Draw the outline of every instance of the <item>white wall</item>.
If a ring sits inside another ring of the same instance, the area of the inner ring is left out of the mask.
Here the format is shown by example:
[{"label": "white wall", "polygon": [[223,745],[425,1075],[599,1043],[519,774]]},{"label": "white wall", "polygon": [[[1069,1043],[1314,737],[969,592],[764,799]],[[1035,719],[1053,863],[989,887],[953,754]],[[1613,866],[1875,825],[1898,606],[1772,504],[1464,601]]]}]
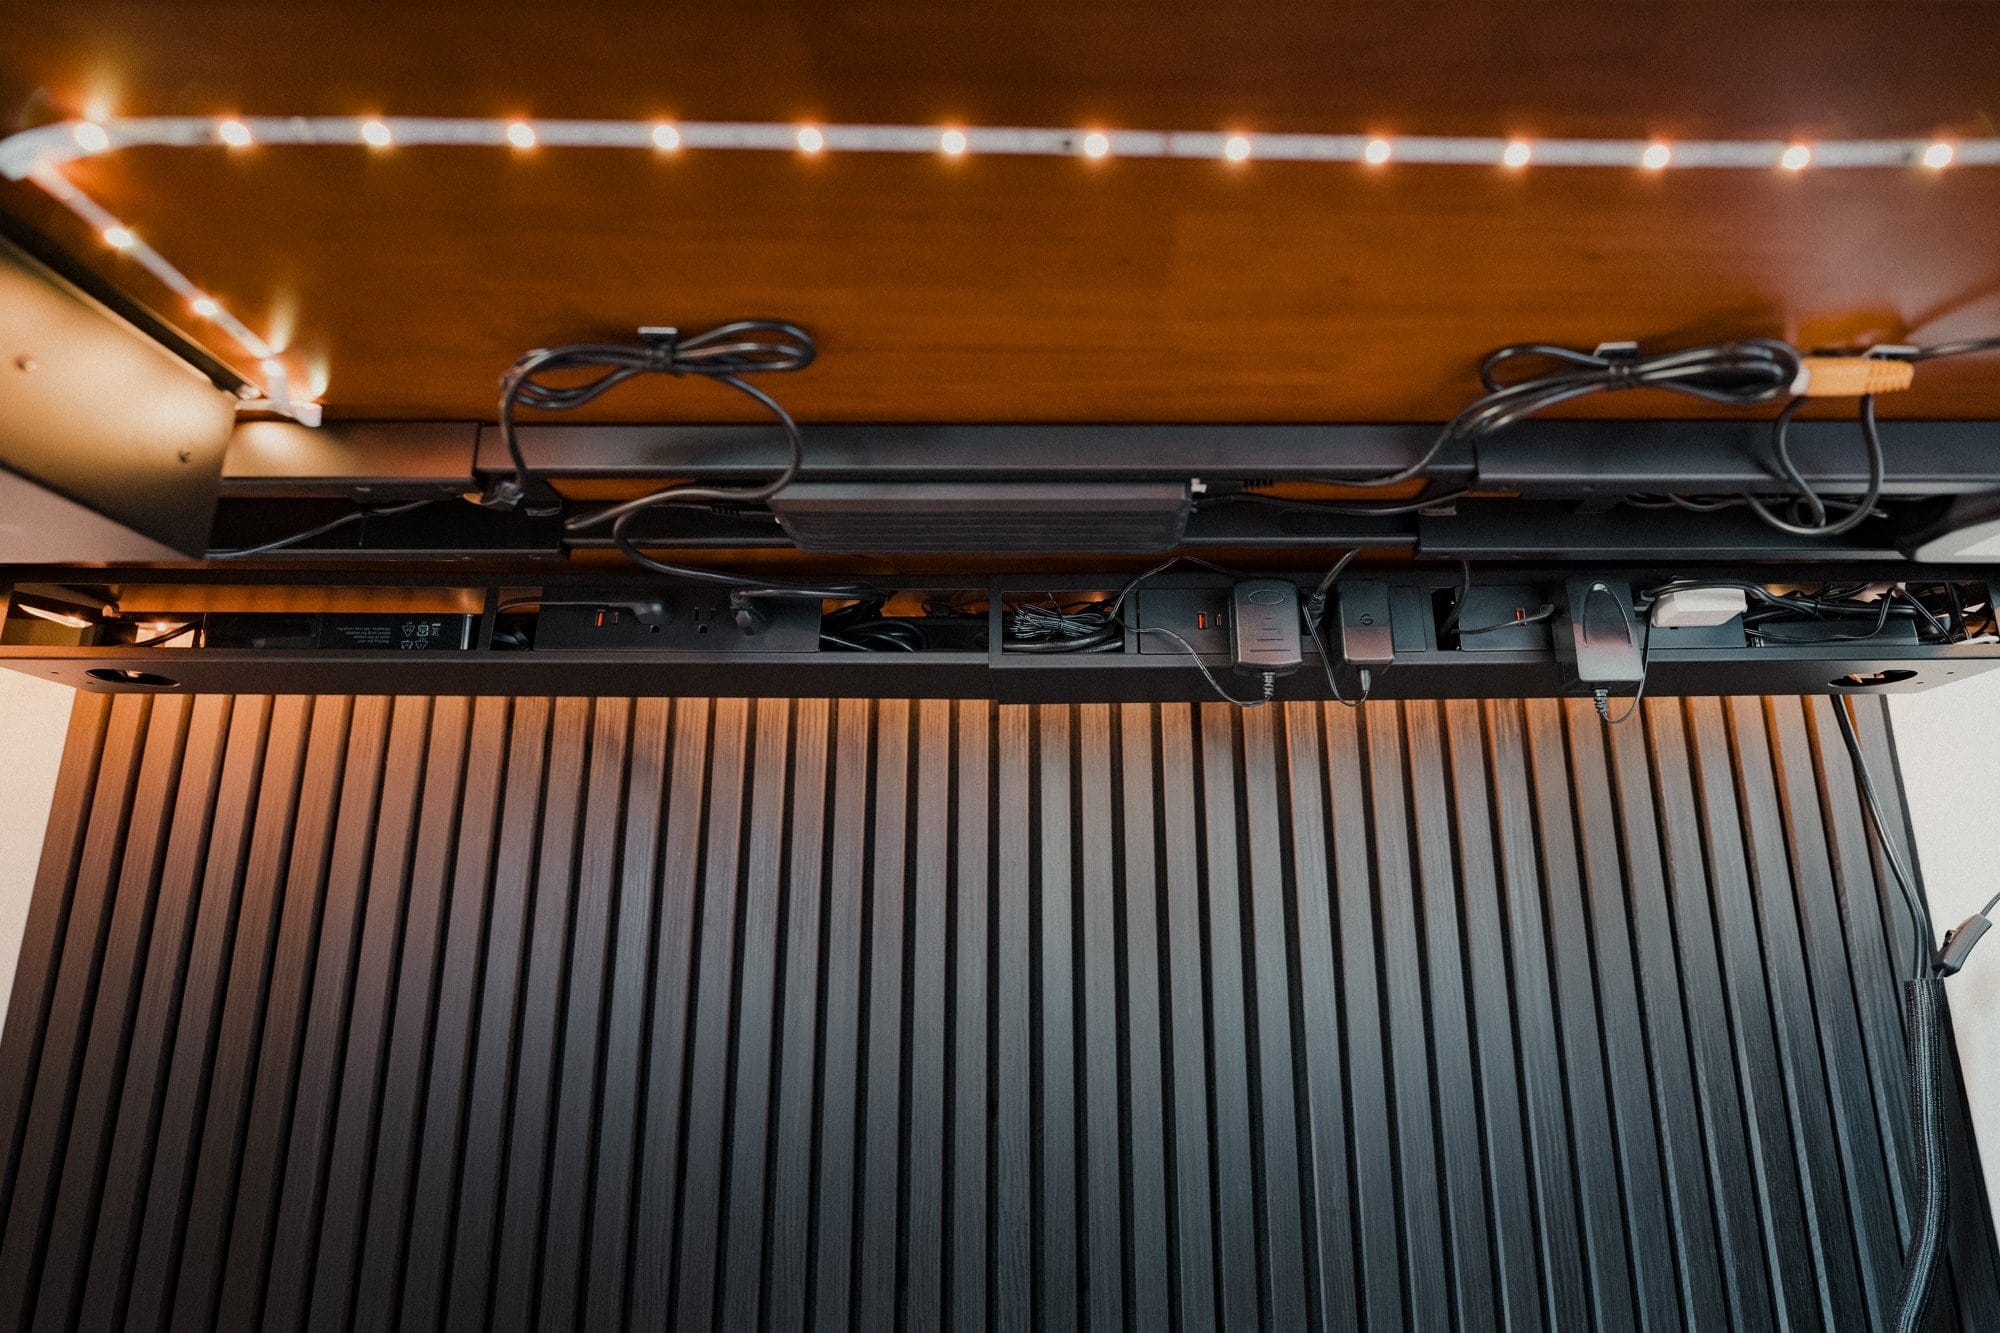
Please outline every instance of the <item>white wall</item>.
[{"label": "white wall", "polygon": [[[1939,934],[1976,912],[2000,887],[2000,729],[2000,671],[1934,690],[1891,698],[1891,719],[1927,894]],[[2000,1066],[1995,1038],[2000,1026],[2000,931],[1975,950],[1965,969],[1946,984],[1968,1098],[1981,1148],[1990,1199],[2000,1206]]]},{"label": "white wall", "polygon": [[64,741],[73,692],[69,688],[12,671],[0,670],[0,1021],[8,1003]]}]

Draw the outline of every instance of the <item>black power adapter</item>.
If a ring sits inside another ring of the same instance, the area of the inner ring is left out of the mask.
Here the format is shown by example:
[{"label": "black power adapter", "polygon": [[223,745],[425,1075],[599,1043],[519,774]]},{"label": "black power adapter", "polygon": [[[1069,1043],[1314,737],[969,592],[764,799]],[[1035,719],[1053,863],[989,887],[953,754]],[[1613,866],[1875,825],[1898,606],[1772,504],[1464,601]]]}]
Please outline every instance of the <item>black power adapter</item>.
[{"label": "black power adapter", "polygon": [[1631,690],[1634,709],[1646,678],[1649,625],[1636,609],[1631,584],[1621,580],[1579,577],[1565,580],[1563,603],[1558,607],[1553,644],[1566,693],[1588,693],[1602,716],[1609,722],[1608,701],[1613,694]]},{"label": "black power adapter", "polygon": [[1265,678],[1267,698],[1275,677],[1297,670],[1303,663],[1298,586],[1288,581],[1272,579],[1238,582],[1231,591],[1230,627],[1233,664],[1237,671]]}]

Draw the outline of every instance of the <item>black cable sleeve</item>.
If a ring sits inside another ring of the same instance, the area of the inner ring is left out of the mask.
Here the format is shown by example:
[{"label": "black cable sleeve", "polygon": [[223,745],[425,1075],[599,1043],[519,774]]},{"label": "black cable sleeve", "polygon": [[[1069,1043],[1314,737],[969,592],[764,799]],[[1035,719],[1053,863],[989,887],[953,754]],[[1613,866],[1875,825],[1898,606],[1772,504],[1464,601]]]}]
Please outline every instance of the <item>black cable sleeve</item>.
[{"label": "black cable sleeve", "polygon": [[1896,1333],[1920,1333],[1925,1328],[1939,1262],[1944,1248],[1949,1205],[1948,1142],[1944,1106],[1944,987],[1940,978],[1929,976],[1904,982],[1907,1049],[1907,1088],[1911,1109],[1918,1205],[1917,1225],[1907,1253],[1892,1326]]}]

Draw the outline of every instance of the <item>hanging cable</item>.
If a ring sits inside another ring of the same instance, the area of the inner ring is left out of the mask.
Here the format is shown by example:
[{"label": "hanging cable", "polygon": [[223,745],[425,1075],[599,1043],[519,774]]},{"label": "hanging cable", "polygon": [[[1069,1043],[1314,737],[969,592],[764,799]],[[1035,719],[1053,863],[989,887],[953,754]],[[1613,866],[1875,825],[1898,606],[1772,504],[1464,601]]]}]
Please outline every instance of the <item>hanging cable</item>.
[{"label": "hanging cable", "polygon": [[204,558],[218,560],[247,558],[292,547],[373,517],[384,517],[407,513],[435,502],[427,499],[384,507],[359,509],[309,529],[252,547],[207,551]]},{"label": "hanging cable", "polygon": [[1877,425],[1873,394],[1859,398],[1858,420],[1866,453],[1868,472],[1867,490],[1845,518],[1829,519],[1827,505],[1792,461],[1788,442],[1790,423],[1807,398],[1796,397],[1782,410],[1772,426],[1772,451],[1781,471],[1794,488],[1797,502],[1804,505],[1809,517],[1801,523],[1785,518],[1759,497],[1747,494],[1741,498],[1764,523],[1781,533],[1807,537],[1832,537],[1851,531],[1873,515],[1885,480],[1885,459]]}]

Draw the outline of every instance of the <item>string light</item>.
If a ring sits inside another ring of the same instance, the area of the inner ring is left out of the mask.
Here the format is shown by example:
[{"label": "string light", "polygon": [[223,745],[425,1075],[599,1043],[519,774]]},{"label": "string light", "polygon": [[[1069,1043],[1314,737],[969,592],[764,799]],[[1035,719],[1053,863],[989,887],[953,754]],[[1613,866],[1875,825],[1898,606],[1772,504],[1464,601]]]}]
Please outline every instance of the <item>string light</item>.
[{"label": "string light", "polygon": [[947,128],[900,125],[806,125],[765,122],[542,121],[412,117],[374,118],[277,116],[213,118],[175,117],[92,118],[40,126],[0,140],[0,175],[12,180],[94,153],[140,146],[166,148],[260,144],[472,147],[497,141],[525,150],[544,140],[561,147],[687,148],[728,151],[792,150],[888,153],[981,151],[1017,155],[1243,160],[1244,143],[1259,162],[1384,164],[1391,159],[1423,166],[1466,167],[1482,165],[1658,169],[1662,149],[1676,168],[1884,168],[1929,165],[2000,167],[2000,135],[1961,143],[1931,140],[1861,139],[1808,144],[1747,140],[1691,140],[1672,144],[1604,138],[1539,140],[1415,135],[1390,139],[1340,134],[1234,134],[1209,131],[1083,131],[1055,128]]},{"label": "string light", "polygon": [[[663,122],[620,120],[541,121],[551,143],[564,147],[736,151],[900,153],[939,152],[954,158],[973,151],[1025,155],[1264,161],[1297,164],[1362,163],[1379,168],[1394,159],[1422,168],[1504,167],[1554,169],[1781,169],[2000,168],[2000,135],[1957,143],[1942,140],[1864,139],[1785,144],[1761,140],[1690,140],[1674,143],[1589,138],[1540,140],[1410,135],[1396,139],[1340,134],[1228,134],[1211,131],[1087,131],[1059,128],[943,128],[901,125],[802,126],[777,122]],[[128,255],[258,362],[270,361],[268,343],[62,173],[63,163],[127,147],[198,148],[221,143],[237,149],[255,144],[473,147],[501,142],[521,151],[536,147],[543,136],[529,121],[439,117],[113,117],[108,105],[90,105],[83,119],[47,124],[0,139],[0,178],[31,181],[100,234],[105,244]],[[265,371],[282,376],[283,367],[273,363]]]}]

